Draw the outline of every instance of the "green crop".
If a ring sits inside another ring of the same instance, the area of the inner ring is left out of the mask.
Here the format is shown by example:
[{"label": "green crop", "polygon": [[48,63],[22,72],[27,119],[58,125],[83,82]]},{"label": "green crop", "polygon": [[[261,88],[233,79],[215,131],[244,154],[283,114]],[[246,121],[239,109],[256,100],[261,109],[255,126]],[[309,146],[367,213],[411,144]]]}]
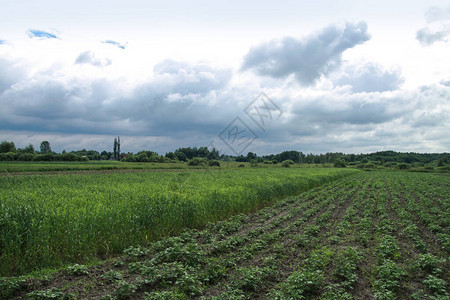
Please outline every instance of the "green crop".
[{"label": "green crop", "polygon": [[[196,228],[204,226],[209,222],[224,219],[238,213],[251,211],[266,205],[283,196],[296,194],[327,181],[356,172],[349,170],[319,169],[267,169],[232,170],[208,172],[175,172],[122,173],[78,175],[30,176],[0,177],[0,274],[6,275],[28,271],[34,268],[55,266],[71,261],[119,253],[127,246],[145,244],[160,237],[179,233],[185,228]],[[226,234],[236,231],[239,221],[219,230]]]}]

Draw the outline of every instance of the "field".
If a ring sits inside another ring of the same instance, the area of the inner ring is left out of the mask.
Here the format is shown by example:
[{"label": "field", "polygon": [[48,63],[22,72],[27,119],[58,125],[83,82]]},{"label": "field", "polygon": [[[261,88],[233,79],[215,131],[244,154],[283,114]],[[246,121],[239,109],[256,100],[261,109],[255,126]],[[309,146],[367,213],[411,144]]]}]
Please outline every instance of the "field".
[{"label": "field", "polygon": [[352,175],[309,190],[293,197],[284,198],[273,205],[248,215],[240,214],[222,222],[211,223],[201,230],[188,230],[175,237],[164,238],[145,247],[136,246],[127,248],[121,257],[91,266],[75,264],[43,278],[3,278],[4,295],[45,299],[52,297],[108,299],[142,298],[151,299],[185,299],[189,298],[222,299],[448,299],[450,235],[449,228],[449,176],[440,174],[389,172],[359,172]]},{"label": "field", "polygon": [[312,187],[355,172],[354,170],[320,169],[288,169],[280,168],[176,172],[139,172],[123,173],[26,176],[0,176],[0,276],[25,273],[38,268],[58,266],[68,262],[84,262],[94,258],[105,258],[121,252],[127,246],[146,243],[164,236],[177,234],[184,228],[198,228],[210,222],[222,220],[238,213],[253,211],[285,196],[297,194]]}]

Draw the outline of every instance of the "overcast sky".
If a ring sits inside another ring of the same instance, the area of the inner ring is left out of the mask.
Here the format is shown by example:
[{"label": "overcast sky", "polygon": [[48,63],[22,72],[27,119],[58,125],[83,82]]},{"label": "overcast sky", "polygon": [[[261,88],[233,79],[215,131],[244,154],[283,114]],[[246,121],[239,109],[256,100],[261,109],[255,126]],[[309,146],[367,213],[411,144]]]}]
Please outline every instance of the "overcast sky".
[{"label": "overcast sky", "polygon": [[154,150],[162,154],[180,147],[213,145],[226,154],[254,152],[260,155],[290,150],[317,153],[333,152],[360,153],[388,150],[424,152],[450,152],[450,6],[447,1],[262,1],[146,1],[142,0],[66,1],[0,0],[0,140],[13,140],[19,148],[48,139],[54,151],[88,149],[112,151],[114,136],[121,136],[122,151]]}]

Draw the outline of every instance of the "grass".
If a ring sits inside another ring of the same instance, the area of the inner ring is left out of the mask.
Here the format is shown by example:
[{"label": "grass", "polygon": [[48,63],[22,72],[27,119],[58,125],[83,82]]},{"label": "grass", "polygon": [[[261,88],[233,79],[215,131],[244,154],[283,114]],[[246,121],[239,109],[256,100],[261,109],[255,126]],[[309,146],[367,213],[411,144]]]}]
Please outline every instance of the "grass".
[{"label": "grass", "polygon": [[44,267],[57,266],[70,262],[81,263],[97,257],[107,257],[119,253],[126,247],[139,244],[144,245],[161,237],[178,234],[186,228],[199,228],[210,222],[225,219],[238,213],[249,212],[267,205],[282,197],[296,194],[329,181],[357,172],[356,170],[300,168],[250,168],[238,170],[222,170],[215,172],[165,172],[123,173],[40,176],[0,176],[0,275],[20,274]]}]

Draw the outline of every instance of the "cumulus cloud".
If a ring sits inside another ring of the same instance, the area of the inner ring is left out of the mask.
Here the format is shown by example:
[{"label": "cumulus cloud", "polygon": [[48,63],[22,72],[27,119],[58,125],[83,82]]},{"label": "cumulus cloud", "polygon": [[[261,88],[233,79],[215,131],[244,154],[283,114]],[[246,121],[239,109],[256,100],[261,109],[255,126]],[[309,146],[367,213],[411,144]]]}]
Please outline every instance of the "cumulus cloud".
[{"label": "cumulus cloud", "polygon": [[30,29],[29,31],[28,29],[28,35],[30,38],[41,39],[60,39],[60,37],[53,33],[48,32],[46,31]]},{"label": "cumulus cloud", "polygon": [[386,69],[377,64],[371,63],[364,63],[366,64],[350,65],[343,68],[342,72],[339,73],[334,80],[334,84],[339,86],[350,85],[353,92],[357,93],[366,92],[378,92],[393,91],[399,88],[399,87],[404,81],[401,76],[401,71],[398,69]]},{"label": "cumulus cloud", "polygon": [[111,64],[111,60],[107,58],[103,59],[99,58],[91,51],[86,51],[81,53],[80,53],[75,62],[77,64],[89,64],[94,66],[103,67]]},{"label": "cumulus cloud", "polygon": [[25,70],[18,62],[0,58],[0,95],[6,90],[10,88],[25,76]]},{"label": "cumulus cloud", "polygon": [[121,49],[125,49],[127,44],[120,43],[116,41],[110,40],[104,40],[106,41],[102,41],[102,43],[109,44],[117,47]]},{"label": "cumulus cloud", "polygon": [[444,41],[444,42],[449,41],[450,35],[450,7],[444,8],[432,7],[427,11],[425,15],[428,25],[418,30],[416,34],[416,38],[421,44],[425,46],[429,46],[437,42]]},{"label": "cumulus cloud", "polygon": [[423,28],[418,31],[416,35],[417,40],[423,45],[428,46],[440,41],[447,41],[450,36],[450,25],[446,25],[444,26],[443,26],[439,29],[432,29],[428,27]]},{"label": "cumulus cloud", "polygon": [[242,67],[243,70],[254,70],[258,75],[270,76],[276,78],[285,77],[294,73],[296,78],[302,85],[311,85],[323,75],[326,75],[340,66],[342,53],[346,50],[363,43],[370,39],[370,35],[367,31],[367,25],[364,21],[357,24],[347,23],[340,25],[331,25],[303,39],[298,39],[291,37],[286,37],[280,40],[276,40],[251,48],[245,57]]}]

